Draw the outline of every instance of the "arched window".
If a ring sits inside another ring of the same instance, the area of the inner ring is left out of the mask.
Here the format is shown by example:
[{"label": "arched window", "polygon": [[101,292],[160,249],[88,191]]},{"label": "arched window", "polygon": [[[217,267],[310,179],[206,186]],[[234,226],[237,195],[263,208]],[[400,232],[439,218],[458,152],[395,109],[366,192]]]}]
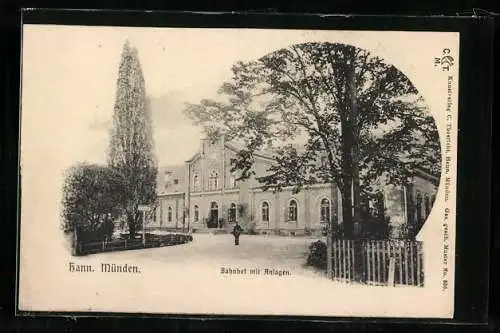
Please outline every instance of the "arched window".
[{"label": "arched window", "polygon": [[428,194],[426,192],[424,201],[425,207],[425,214],[424,218],[427,218],[430,213],[431,206],[430,202],[430,198]]},{"label": "arched window", "polygon": [[417,222],[420,223],[421,223],[422,219],[422,196],[420,192],[418,191],[417,190],[416,199],[416,214]]},{"label": "arched window", "polygon": [[194,209],[194,222],[198,222],[199,220],[199,206],[197,205],[195,205],[193,211]]},{"label": "arched window", "polygon": [[231,203],[228,212],[228,221],[231,222],[235,222],[236,220],[236,205],[235,203]]},{"label": "arched window", "polygon": [[288,208],[288,221],[292,222],[296,222],[297,220],[297,202],[293,199],[291,200],[290,200]]},{"label": "arched window", "polygon": [[168,222],[172,222],[172,209],[169,205],[168,210],[168,218],[167,216]]},{"label": "arched window", "polygon": [[263,202],[262,205],[262,221],[265,222],[269,222],[269,206],[268,202]]},{"label": "arched window", "polygon": [[320,221],[323,222],[329,222],[330,218],[330,202],[328,199],[324,198],[325,199],[322,199],[320,206]]},{"label": "arched window", "polygon": [[198,174],[194,174],[193,177],[193,189],[195,190],[199,190],[199,178]]},{"label": "arched window", "polygon": [[211,189],[213,190],[218,188],[218,173],[216,171],[212,171],[209,178],[209,189]]}]

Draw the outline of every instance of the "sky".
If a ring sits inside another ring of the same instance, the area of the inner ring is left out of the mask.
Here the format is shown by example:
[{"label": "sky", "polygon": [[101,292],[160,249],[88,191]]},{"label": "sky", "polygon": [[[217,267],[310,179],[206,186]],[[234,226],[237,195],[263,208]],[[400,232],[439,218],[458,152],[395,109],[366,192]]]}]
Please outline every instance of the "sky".
[{"label": "sky", "polygon": [[[108,127],[111,121],[118,68],[123,45],[126,39],[137,48],[144,75],[147,94],[153,98],[155,105],[153,120],[157,153],[160,165],[181,164],[196,152],[201,134],[200,128],[194,126],[182,113],[184,102],[197,102],[201,99],[214,97],[219,84],[231,77],[230,67],[238,60],[247,61],[253,60],[275,50],[295,43],[314,40],[335,42],[351,40],[352,44],[369,49],[376,54],[394,61],[403,72],[411,72],[416,63],[404,61],[406,52],[401,52],[398,45],[402,37],[396,32],[382,44],[368,34],[361,35],[347,31],[315,31],[238,29],[202,29],[53,26],[28,26],[24,29],[23,56],[23,111],[24,117],[23,127],[36,126],[34,130],[45,137],[44,143],[37,140],[36,145],[45,144],[49,146],[35,148],[57,153],[59,162],[66,167],[78,161],[105,163],[108,143]],[[417,43],[413,43],[414,52],[419,52]]]}]

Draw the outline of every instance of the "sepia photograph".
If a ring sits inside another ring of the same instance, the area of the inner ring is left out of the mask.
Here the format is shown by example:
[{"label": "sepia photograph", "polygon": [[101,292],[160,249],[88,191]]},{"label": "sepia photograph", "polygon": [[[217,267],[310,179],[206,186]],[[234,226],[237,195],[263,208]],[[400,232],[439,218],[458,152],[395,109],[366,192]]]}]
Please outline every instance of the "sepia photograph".
[{"label": "sepia photograph", "polygon": [[19,261],[19,311],[179,314],[334,316],[451,318],[453,313],[459,35],[447,32],[105,27],[25,25],[23,30],[21,133],[21,185]]}]

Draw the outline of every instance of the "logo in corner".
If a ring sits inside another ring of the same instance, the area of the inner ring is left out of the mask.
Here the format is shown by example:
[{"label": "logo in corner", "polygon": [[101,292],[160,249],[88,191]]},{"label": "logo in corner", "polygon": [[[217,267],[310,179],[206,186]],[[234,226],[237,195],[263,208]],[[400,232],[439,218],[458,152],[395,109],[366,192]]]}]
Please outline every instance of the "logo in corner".
[{"label": "logo in corner", "polygon": [[434,60],[434,65],[435,67],[439,66],[441,67],[443,71],[449,71],[450,69],[454,64],[454,59],[451,55],[451,50],[447,48],[444,48],[442,52],[442,53],[441,57],[435,57]]}]

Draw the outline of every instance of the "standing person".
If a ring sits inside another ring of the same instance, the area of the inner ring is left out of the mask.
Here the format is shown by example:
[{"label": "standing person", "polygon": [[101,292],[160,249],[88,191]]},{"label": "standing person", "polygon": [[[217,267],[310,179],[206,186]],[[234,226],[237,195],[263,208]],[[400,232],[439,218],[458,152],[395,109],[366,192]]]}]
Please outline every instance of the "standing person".
[{"label": "standing person", "polygon": [[238,224],[238,222],[237,221],[234,227],[232,232],[235,238],[235,245],[239,245],[239,239],[241,232],[242,234],[243,229]]}]

